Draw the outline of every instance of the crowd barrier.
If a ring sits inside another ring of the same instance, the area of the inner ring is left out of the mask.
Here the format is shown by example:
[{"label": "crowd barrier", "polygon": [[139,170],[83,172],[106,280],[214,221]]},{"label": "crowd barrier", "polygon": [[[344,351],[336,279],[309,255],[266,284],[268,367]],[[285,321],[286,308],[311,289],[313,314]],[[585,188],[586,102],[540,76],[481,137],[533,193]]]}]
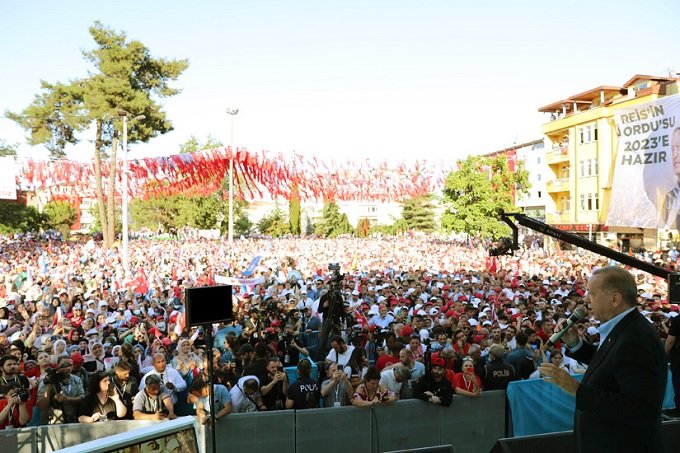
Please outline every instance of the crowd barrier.
[{"label": "crowd barrier", "polygon": [[[451,407],[444,408],[417,400],[404,400],[388,406],[365,408],[348,407],[237,414],[232,414],[217,422],[216,441],[219,450],[228,446],[230,451],[246,451],[254,453],[289,453],[319,451],[326,453],[372,453],[448,444],[454,445],[457,453],[488,453],[497,440],[505,436],[505,396],[503,391],[484,392],[481,398],[454,397]],[[0,431],[1,450],[22,453],[45,453],[159,422],[118,421],[105,423],[56,425]],[[199,437],[209,449],[210,438],[201,426]]]}]

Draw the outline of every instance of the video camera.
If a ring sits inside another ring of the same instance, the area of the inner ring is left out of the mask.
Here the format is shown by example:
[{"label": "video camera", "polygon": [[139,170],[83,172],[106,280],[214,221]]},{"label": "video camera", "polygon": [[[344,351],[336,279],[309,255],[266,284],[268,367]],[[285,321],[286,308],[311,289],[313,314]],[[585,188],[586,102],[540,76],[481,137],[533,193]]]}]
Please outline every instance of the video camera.
[{"label": "video camera", "polygon": [[47,368],[45,376],[43,382],[47,385],[51,384],[57,386],[55,387],[59,388],[65,376],[61,373],[58,372],[61,370],[67,368],[71,366],[71,364],[64,364],[56,368]]},{"label": "video camera", "polygon": [[328,267],[328,271],[332,273],[331,274],[329,280],[331,285],[339,285],[344,277],[344,275],[340,273],[340,263],[329,263]]}]

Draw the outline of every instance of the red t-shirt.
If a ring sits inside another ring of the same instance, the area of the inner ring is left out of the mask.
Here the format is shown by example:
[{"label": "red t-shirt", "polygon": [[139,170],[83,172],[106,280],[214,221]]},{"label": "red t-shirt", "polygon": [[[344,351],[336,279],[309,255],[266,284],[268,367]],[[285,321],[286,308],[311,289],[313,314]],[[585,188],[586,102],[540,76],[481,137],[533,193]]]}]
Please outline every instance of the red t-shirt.
[{"label": "red t-shirt", "polygon": [[[474,387],[472,382],[466,383],[464,379],[464,373],[456,373],[453,379],[454,389],[458,388],[472,392],[474,391]],[[479,377],[475,375],[475,380],[476,378],[478,388],[481,389],[481,381]]]},{"label": "red t-shirt", "polygon": [[[12,411],[10,415],[4,422],[0,423],[0,430],[4,429],[8,426],[11,426],[15,428],[23,427],[26,425],[19,425],[19,407],[15,406]],[[26,407],[28,415],[28,420],[30,421],[32,414],[32,404],[30,400],[26,402]],[[0,411],[4,410],[8,403],[8,400],[4,398],[0,400]]]},{"label": "red t-shirt", "polygon": [[379,357],[376,363],[376,365],[379,371],[382,371],[386,366],[397,363],[399,362],[399,358],[395,357],[391,355],[386,354],[380,357]]}]

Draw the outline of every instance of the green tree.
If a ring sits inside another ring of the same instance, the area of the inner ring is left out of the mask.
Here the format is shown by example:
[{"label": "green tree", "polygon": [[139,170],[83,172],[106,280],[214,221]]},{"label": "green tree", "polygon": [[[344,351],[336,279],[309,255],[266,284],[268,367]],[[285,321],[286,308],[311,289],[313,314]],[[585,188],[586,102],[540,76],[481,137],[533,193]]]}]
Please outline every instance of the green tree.
[{"label": "green tree", "polygon": [[201,142],[196,136],[192,135],[184,143],[180,144],[180,153],[183,154],[190,153],[194,153],[201,150],[208,149],[218,148],[224,146],[220,140],[216,139],[209,134],[204,141]]},{"label": "green tree", "polygon": [[[254,226],[253,222],[249,219],[247,209],[246,211],[247,202],[240,200],[235,204],[234,210],[234,214],[236,218],[234,222],[234,235],[246,235],[250,234]],[[227,227],[223,227],[223,234]]]},{"label": "green tree", "polygon": [[279,237],[283,235],[290,234],[290,226],[288,220],[285,216],[284,213],[277,204],[274,210],[270,214],[266,215],[259,221],[257,225],[260,232],[262,234],[274,237]]},{"label": "green tree", "polygon": [[148,199],[136,199],[131,201],[130,206],[130,215],[131,223],[136,229],[147,228],[152,231],[156,231],[160,228],[167,232],[172,228],[176,228],[182,225],[178,225],[177,220],[182,214],[186,208],[186,196],[179,194],[175,195],[160,197],[152,197]]},{"label": "green tree", "polygon": [[313,235],[315,232],[315,225],[311,218],[308,214],[305,214],[305,234],[308,235]]},{"label": "green tree", "polygon": [[320,235],[326,237],[335,237],[344,234],[350,234],[354,233],[354,230],[350,223],[346,214],[340,212],[339,206],[335,203],[326,201],[324,204],[321,217],[318,220],[315,227],[315,232]]},{"label": "green tree", "polygon": [[526,193],[530,187],[528,180],[528,174],[520,161],[515,173],[509,170],[507,157],[500,155],[495,157],[481,156],[471,156],[459,162],[459,169],[449,174],[445,180],[444,197],[445,210],[441,219],[443,229],[447,231],[464,232],[470,235],[496,239],[509,233],[509,228],[498,219],[499,211],[509,211],[513,209],[513,199],[515,192]]},{"label": "green tree", "polygon": [[435,217],[434,207],[432,203],[432,195],[428,195],[406,200],[402,204],[402,217],[410,229],[426,232],[434,232],[437,228]]},{"label": "green tree", "polygon": [[33,231],[37,231],[43,228],[45,224],[46,217],[35,208],[14,200],[0,200],[0,234],[8,234]]},{"label": "green tree", "polygon": [[17,145],[8,143],[6,140],[0,139],[0,157],[11,156],[16,156],[17,154]]},{"label": "green tree", "polygon": [[78,217],[78,213],[76,208],[66,201],[51,201],[44,206],[43,213],[46,217],[46,225],[60,232],[66,240],[70,235],[71,226],[75,223]]},{"label": "green tree", "polygon": [[[129,122],[128,145],[140,141],[145,142],[158,135],[172,130],[172,126],[161,106],[158,99],[176,95],[180,91],[170,87],[169,82],[176,80],[188,66],[187,60],[173,60],[152,57],[149,49],[138,40],[129,40],[124,32],[117,32],[104,26],[98,21],[88,29],[96,44],[93,50],[83,52],[83,57],[94,66],[88,78],[71,81],[67,84],[41,82],[42,93],[20,114],[8,112],[8,116],[30,132],[31,144],[45,143],[53,155],[63,155],[65,145],[78,143],[77,134],[94,125],[94,158],[96,193],[99,218],[105,245],[112,246],[115,236],[115,219],[114,194],[116,177],[117,151],[122,128],[122,116],[137,119]],[[104,195],[102,177],[102,157],[109,157],[109,172],[108,195]]]},{"label": "green tree", "polygon": [[404,218],[400,218],[395,220],[392,224],[388,225],[382,224],[376,224],[372,225],[369,234],[380,234],[394,236],[401,235],[409,230],[409,226]]},{"label": "green tree", "polygon": [[290,232],[294,235],[301,235],[301,222],[300,199],[298,185],[297,181],[295,181],[292,186],[289,204],[289,212],[290,226],[289,224]]}]

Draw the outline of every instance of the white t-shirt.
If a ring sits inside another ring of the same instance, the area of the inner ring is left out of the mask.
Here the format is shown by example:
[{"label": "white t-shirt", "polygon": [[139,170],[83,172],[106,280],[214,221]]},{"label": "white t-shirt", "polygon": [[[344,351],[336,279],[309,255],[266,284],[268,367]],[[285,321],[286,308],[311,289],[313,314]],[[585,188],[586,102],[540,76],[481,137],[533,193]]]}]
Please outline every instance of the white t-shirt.
[{"label": "white t-shirt", "polygon": [[330,350],[326,358],[328,361],[339,364],[341,367],[345,367],[347,365],[354,350],[354,346],[348,344],[347,349],[343,354],[339,354],[333,349]]},{"label": "white t-shirt", "polygon": [[394,369],[389,369],[381,372],[380,384],[384,386],[390,390],[398,395],[401,391],[402,383],[398,382],[395,376]]}]

